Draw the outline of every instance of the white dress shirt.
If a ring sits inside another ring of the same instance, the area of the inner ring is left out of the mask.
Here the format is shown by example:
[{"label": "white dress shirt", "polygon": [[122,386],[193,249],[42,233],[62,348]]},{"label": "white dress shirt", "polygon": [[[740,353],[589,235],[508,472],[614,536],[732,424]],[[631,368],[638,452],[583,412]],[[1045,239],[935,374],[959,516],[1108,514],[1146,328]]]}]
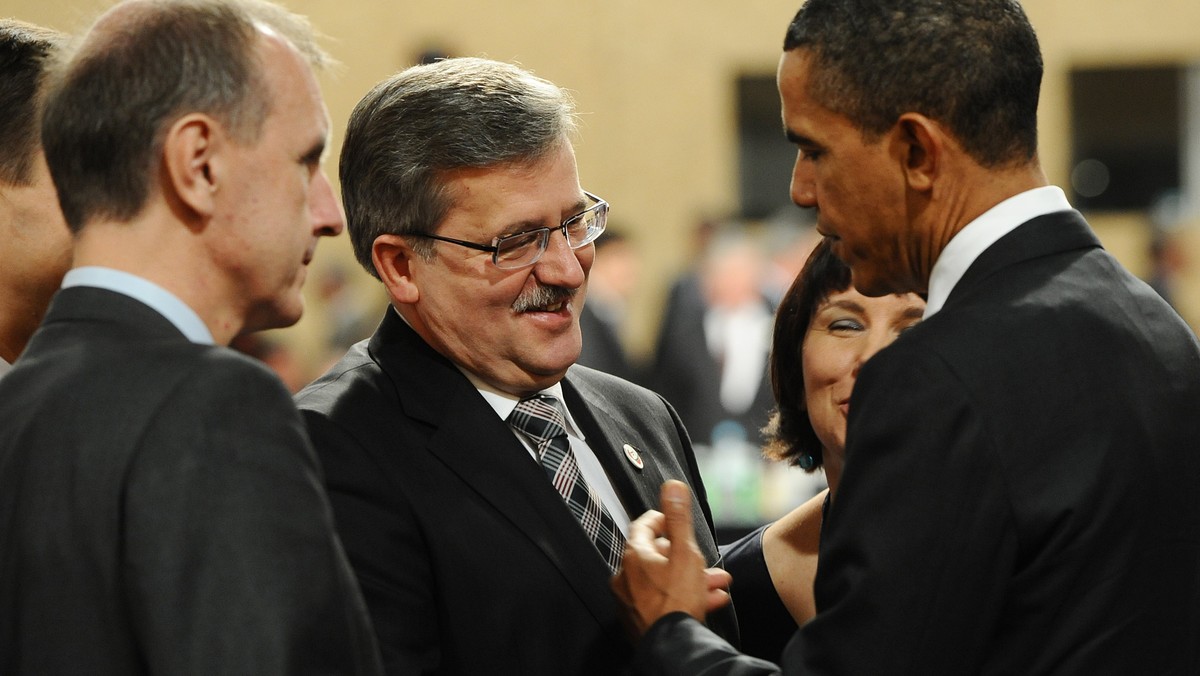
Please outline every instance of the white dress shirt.
[{"label": "white dress shirt", "polygon": [[[555,397],[560,403],[565,416],[565,426],[572,451],[575,455],[580,472],[586,482],[597,494],[624,536],[628,537],[630,519],[605,471],[574,420],[563,396],[561,381],[540,392]],[[519,402],[519,398],[492,388],[465,370],[461,370],[502,420],[506,421]],[[514,434],[540,468],[536,449],[525,436],[510,426]]]},{"label": "white dress shirt", "polygon": [[1044,186],[1020,193],[999,203],[969,223],[951,239],[934,264],[929,283],[927,303],[923,318],[928,318],[940,310],[956,285],[973,262],[988,248],[1002,237],[1030,219],[1043,215],[1072,209],[1062,190],[1055,186]]}]

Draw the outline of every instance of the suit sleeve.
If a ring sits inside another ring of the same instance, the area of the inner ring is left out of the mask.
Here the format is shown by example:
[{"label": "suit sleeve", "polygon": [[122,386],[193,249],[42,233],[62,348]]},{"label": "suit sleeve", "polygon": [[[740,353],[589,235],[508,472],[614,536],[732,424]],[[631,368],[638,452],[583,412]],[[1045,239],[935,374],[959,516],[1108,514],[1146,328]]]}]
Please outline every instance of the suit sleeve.
[{"label": "suit sleeve", "polygon": [[934,352],[919,346],[902,352],[885,351],[865,366],[852,399],[844,477],[825,523],[815,590],[818,613],[789,645],[783,660],[786,673],[821,674],[878,674],[979,673],[982,645],[993,639],[1005,589],[1015,565],[1017,543],[1002,456],[980,407],[949,367]]},{"label": "suit sleeve", "polygon": [[[802,627],[783,652],[783,674],[886,674],[979,673],[981,648],[994,635],[1005,585],[1015,564],[1016,538],[1005,490],[1004,468],[979,408],[936,354],[883,353],[864,368],[852,401],[846,465],[839,491],[824,526],[816,586],[817,616]],[[701,674],[705,676],[774,673],[710,635],[697,623],[682,616],[668,616],[655,625],[639,645],[639,669],[646,674]]]},{"label": "suit sleeve", "polygon": [[358,579],[377,634],[386,672],[396,674],[421,674],[435,672],[442,663],[438,608],[434,594],[436,583],[428,548],[410,503],[396,487],[382,480],[384,474],[355,436],[320,412],[304,409],[302,414],[313,444],[317,448],[326,472],[326,484],[337,523],[338,530]]},{"label": "suit sleeve", "polygon": [[644,676],[771,676],[781,673],[776,665],[756,658],[741,654],[731,645],[685,613],[673,613],[660,619],[650,628],[640,642],[635,656],[634,673]]},{"label": "suit sleeve", "polygon": [[343,552],[333,532],[330,509],[320,484],[315,456],[304,435],[301,422],[283,386],[262,368],[220,357],[195,370],[165,402],[141,440],[132,465],[127,471],[122,565],[129,611],[150,673],[280,675],[331,673],[380,674],[378,655],[366,611]]}]

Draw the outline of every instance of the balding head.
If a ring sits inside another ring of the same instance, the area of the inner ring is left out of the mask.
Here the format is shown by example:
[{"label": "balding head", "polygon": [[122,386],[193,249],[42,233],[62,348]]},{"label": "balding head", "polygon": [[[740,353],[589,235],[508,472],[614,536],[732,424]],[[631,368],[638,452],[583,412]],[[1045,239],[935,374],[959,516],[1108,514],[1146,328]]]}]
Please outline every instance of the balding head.
[{"label": "balding head", "polygon": [[95,218],[127,222],[143,210],[157,176],[157,161],[166,130],[180,117],[195,112],[207,114],[222,123],[235,139],[249,144],[258,138],[270,107],[257,48],[266,33],[283,37],[316,67],[327,62],[305,20],[273,4],[256,0],[211,1],[197,0],[130,0],[120,3],[99,18],[51,85],[42,131],[47,158],[68,224],[76,231]]}]

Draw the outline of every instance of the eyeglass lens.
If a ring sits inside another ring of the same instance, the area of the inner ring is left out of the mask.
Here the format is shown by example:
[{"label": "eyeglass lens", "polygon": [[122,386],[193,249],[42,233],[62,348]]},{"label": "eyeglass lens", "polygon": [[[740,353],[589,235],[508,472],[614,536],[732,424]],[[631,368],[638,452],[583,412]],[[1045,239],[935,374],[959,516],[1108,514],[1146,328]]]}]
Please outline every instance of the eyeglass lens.
[{"label": "eyeglass lens", "polygon": [[[494,259],[497,265],[504,268],[520,267],[535,262],[545,250],[553,230],[549,229],[540,229],[500,239]],[[566,234],[568,243],[572,249],[577,249],[592,242],[603,232],[606,212],[598,205],[579,215],[566,224]]]}]

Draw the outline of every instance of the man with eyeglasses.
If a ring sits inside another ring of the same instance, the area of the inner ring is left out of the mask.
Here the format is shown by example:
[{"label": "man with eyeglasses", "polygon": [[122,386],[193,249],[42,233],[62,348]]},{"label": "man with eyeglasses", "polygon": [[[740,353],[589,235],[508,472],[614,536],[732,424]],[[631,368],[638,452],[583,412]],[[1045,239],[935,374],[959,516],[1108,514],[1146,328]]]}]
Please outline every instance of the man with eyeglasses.
[{"label": "man with eyeglasses", "polygon": [[[604,231],[609,204],[580,187],[572,143],[574,109],[564,90],[513,65],[462,57],[410,68],[377,85],[351,115],[341,158],[340,175],[350,234],[359,262],[385,285],[392,304],[377,331],[296,397],[322,461],[340,534],[364,590],[389,674],[612,674],[625,672],[633,655],[608,584],[619,563],[629,519],[657,506],[659,485],[674,477],[692,485],[696,539],[709,565],[718,560],[710,513],[688,438],[672,408],[656,394],[609,375],[574,364],[582,346],[578,317],[595,253],[593,243]],[[729,637],[736,632],[727,609],[710,622]]]}]

